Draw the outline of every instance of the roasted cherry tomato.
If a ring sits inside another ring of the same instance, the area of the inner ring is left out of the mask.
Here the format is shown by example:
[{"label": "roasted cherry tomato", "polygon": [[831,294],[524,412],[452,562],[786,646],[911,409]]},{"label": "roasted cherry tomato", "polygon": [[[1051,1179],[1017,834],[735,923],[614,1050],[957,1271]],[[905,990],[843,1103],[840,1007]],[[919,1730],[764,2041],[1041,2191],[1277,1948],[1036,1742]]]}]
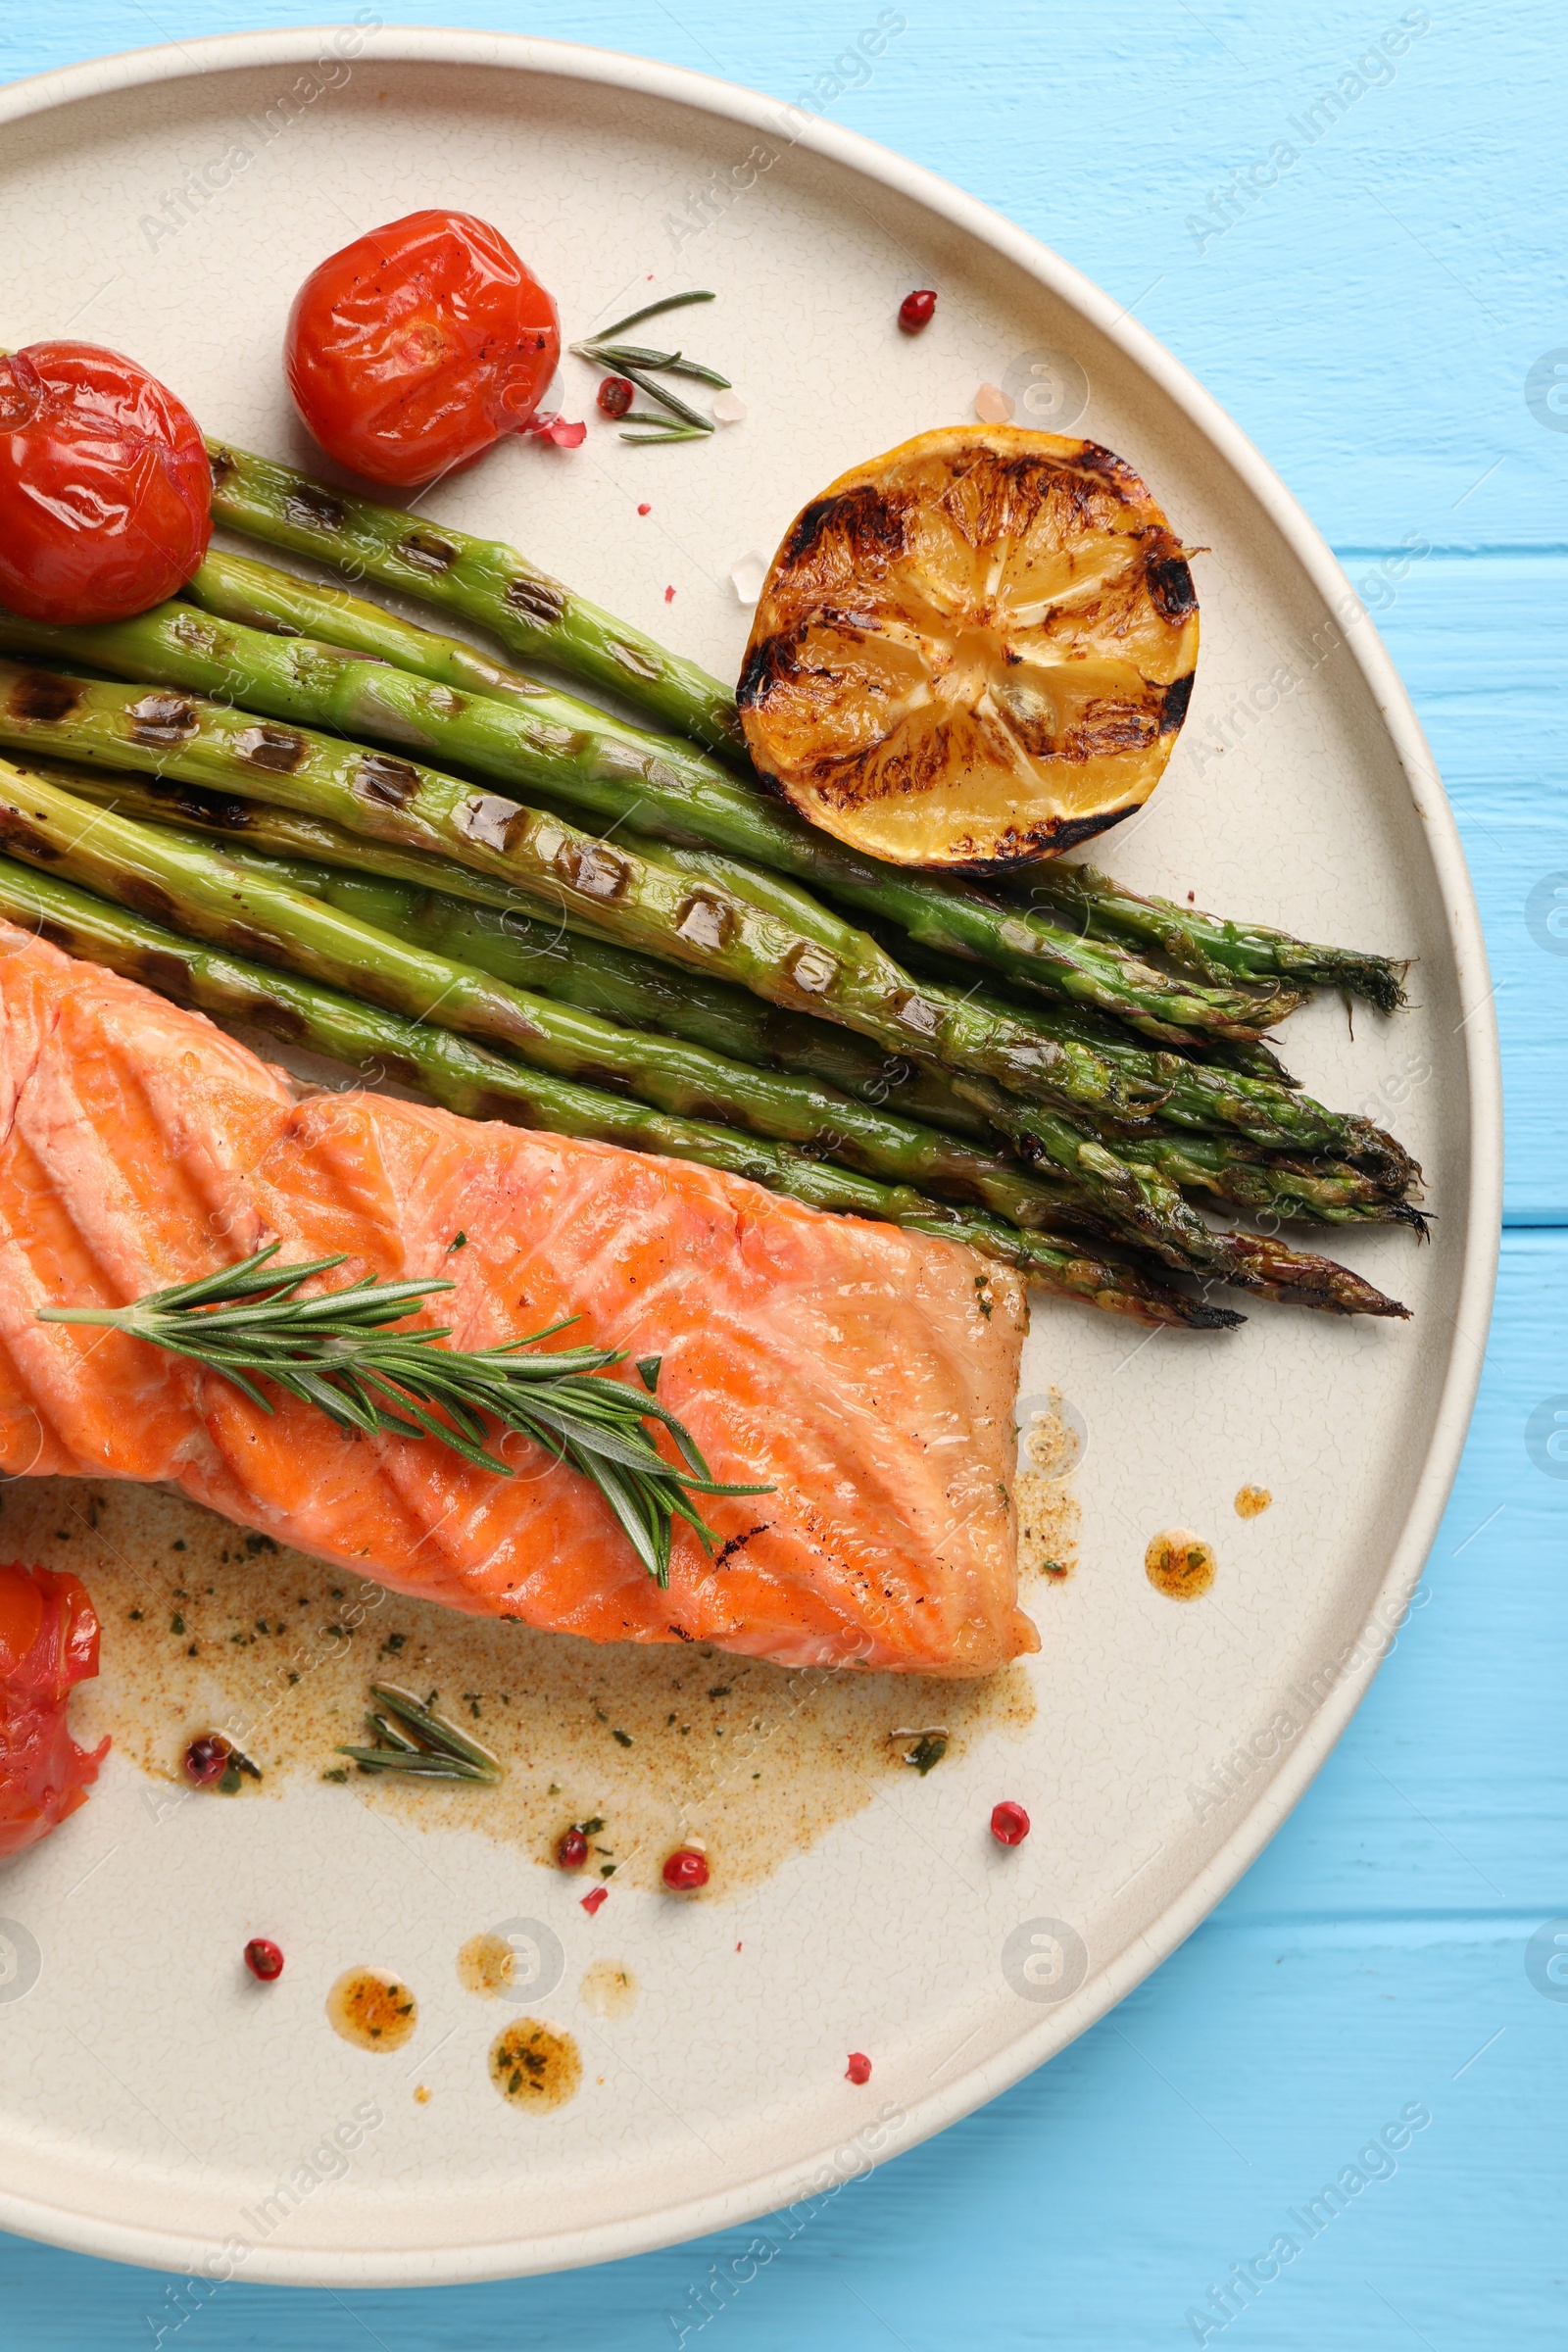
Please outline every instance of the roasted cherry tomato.
[{"label": "roasted cherry tomato", "polygon": [[493,226],[465,214],[430,209],[371,231],[323,262],[303,283],[290,312],[284,350],[288,384],[303,419],[322,448],[341,465],[375,481],[404,486],[423,483],[477,457],[500,437],[527,424],[552,377],[560,356],[559,319],[553,299]]},{"label": "roasted cherry tomato", "polygon": [[45,1569],[0,1564],[0,1858],[36,1843],[82,1803],[109,1744],[107,1738],[91,1753],[76,1746],[67,1728],[67,1702],[73,1686],[97,1675],[100,1626],[85,1588],[76,1577]]},{"label": "roasted cherry tomato", "polygon": [[210,537],[211,473],[200,431],[188,412],[162,383],[123,356],[86,343],[38,343],[0,357],[0,601],[26,616],[54,623],[98,623],[138,613],[173,595],[200,564]]}]

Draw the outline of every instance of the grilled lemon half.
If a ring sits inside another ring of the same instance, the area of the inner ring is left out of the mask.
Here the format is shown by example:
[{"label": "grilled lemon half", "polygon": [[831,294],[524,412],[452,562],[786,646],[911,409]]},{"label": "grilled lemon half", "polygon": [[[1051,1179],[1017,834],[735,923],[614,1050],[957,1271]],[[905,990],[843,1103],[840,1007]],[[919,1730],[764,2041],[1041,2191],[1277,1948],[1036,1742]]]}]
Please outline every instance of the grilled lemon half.
[{"label": "grilled lemon half", "polygon": [[986,872],[1052,856],[1103,831],[1146,802],[1165,767],[1190,701],[1199,638],[1198,606],[1184,550],[1143,481],[1119,457],[1095,443],[1008,427],[927,432],[843,475],[802,511],[778,551],[759,604],[737,696],[752,760],[808,819],[848,844],[895,863]]}]

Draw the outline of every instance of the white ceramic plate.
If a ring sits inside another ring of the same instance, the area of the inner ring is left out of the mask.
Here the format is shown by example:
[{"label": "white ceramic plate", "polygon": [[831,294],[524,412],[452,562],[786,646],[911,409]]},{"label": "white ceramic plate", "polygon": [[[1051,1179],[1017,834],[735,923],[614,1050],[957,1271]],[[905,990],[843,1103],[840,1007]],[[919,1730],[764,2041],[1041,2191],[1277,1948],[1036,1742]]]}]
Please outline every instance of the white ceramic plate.
[{"label": "white ceramic plate", "polygon": [[[1416,1005],[1390,1023],[1324,1003],[1293,1023],[1290,1057],[1318,1095],[1386,1114],[1427,1166],[1440,1238],[1423,1252],[1400,1233],[1348,1238],[1339,1252],[1415,1306],[1411,1324],[1347,1324],[1261,1307],[1236,1338],[1132,1338],[1113,1320],[1042,1301],[1026,1358],[1025,1391],[1059,1386],[1087,1427],[1078,1573],[1029,1596],[1044,1635],[1029,1727],[984,1731],[929,1780],[887,1774],[872,1805],[747,1893],[692,1911],[627,1887],[590,1924],[557,1875],[456,1827],[392,1839],[376,1817],[308,1785],[246,1807],[188,1806],[162,1823],[133,1765],[117,1756],[84,1814],[0,1877],[0,1908],[37,1943],[0,1993],[0,2223],[109,2257],[291,2281],[438,2282],[584,2263],[661,2244],[790,2203],[950,2123],[1050,2057],[1129,1990],[1200,1922],[1286,1817],[1352,1714],[1419,1574],[1456,1465],[1482,1357],[1498,1229],[1500,1115],[1484,946],[1449,810],[1405,696],[1347,581],[1288,495],[1209,398],[1107,298],[997,216],[893,155],[741,90],[622,56],[472,32],[247,35],[130,55],[22,85],[2,95],[7,342],[72,333],[129,349],[176,386],[212,428],[261,450],[297,451],[277,368],[283,311],[305,270],[359,229],[429,203],[455,203],[500,221],[561,298],[569,332],[678,283],[717,290],[694,346],[730,366],[751,414],[706,447],[629,450],[599,428],[578,456],[511,447],[438,493],[435,511],[492,530],[720,672],[734,673],[748,624],[729,575],[841,468],[916,431],[965,418],[982,379],[1033,394],[1019,419],[1088,431],[1134,462],[1200,559],[1203,649],[1194,711],[1153,807],[1103,853],[1123,877],[1329,939],[1416,955]],[[520,2118],[492,2092],[482,2059],[498,2015],[457,1986],[452,1952],[476,1926],[519,1912],[556,1923],[567,1971],[545,2010],[588,2037],[589,2082],[555,2117]],[[436,2095],[416,2106],[405,2068],[333,2039],[320,2001],[337,1966],[369,1958],[402,1970],[425,2001],[413,2065]],[[295,1922],[290,1973],[264,2008],[211,1977],[258,1910]],[[1179,1607],[1145,1581],[1145,1542],[1171,1524],[1206,1533],[1221,1562],[1209,1599]],[[605,1951],[630,1962],[646,1992],[625,2024],[592,2023],[572,1987]],[[343,2166],[309,2155],[367,2099],[382,2117]],[[1006,1855],[984,1833],[995,1798],[1024,1797],[1036,1832]],[[896,301],[919,283],[942,290],[936,324],[916,341],[895,331]],[[1273,1490],[1273,1509],[1244,1525],[1231,1498],[1249,1481]],[[843,2080],[849,2048],[875,2056],[868,2087]],[[593,380],[571,363],[566,406],[583,414]]]}]

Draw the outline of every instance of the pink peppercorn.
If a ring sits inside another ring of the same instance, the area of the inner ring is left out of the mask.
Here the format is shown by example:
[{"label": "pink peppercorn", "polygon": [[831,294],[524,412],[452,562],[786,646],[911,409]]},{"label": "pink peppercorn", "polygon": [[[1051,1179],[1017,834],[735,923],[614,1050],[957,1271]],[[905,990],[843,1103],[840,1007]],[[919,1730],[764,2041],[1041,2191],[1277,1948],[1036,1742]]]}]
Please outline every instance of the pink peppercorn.
[{"label": "pink peppercorn", "polygon": [[1016,1802],[1008,1800],[998,1804],[993,1811],[990,1824],[991,1832],[997,1841],[1006,1846],[1019,1845],[1030,1833],[1030,1819],[1024,1808]]},{"label": "pink peppercorn", "polygon": [[901,304],[898,315],[899,324],[904,331],[911,334],[920,332],[929,324],[935,310],[937,298],[935,291],[930,289],[920,289],[909,292]]},{"label": "pink peppercorn", "polygon": [[706,1855],[692,1847],[682,1847],[671,1852],[664,1861],[662,1874],[664,1886],[673,1891],[695,1891],[708,1884],[710,1873]]},{"label": "pink peppercorn", "polygon": [[215,1734],[200,1737],[190,1742],[183,1759],[183,1768],[188,1779],[197,1787],[205,1787],[220,1778],[227,1767],[231,1751],[228,1742],[220,1736]]},{"label": "pink peppercorn", "polygon": [[845,2072],[847,2080],[858,2085],[862,2085],[869,2081],[872,2070],[870,2058],[861,2052],[851,2052]]},{"label": "pink peppercorn", "polygon": [[280,1977],[284,1966],[284,1956],[276,1943],[268,1938],[258,1937],[248,1941],[244,1948],[244,1961],[251,1974],[260,1981],[270,1983]]}]

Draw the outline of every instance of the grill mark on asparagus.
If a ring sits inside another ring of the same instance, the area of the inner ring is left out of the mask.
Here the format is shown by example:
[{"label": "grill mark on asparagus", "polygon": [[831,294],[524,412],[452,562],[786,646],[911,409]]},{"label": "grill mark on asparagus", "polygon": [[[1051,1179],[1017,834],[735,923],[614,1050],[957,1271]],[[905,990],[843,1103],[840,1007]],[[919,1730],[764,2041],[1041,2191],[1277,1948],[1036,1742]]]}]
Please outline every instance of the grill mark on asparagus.
[{"label": "grill mark on asparagus", "polygon": [[541,578],[515,574],[506,585],[502,593],[505,606],[516,616],[533,626],[546,630],[558,627],[565,615],[566,602],[565,593],[554,584]]},{"label": "grill mark on asparagus", "polygon": [[188,739],[197,731],[199,721],[195,707],[189,699],[179,695],[150,692],[129,708],[127,717],[133,741],[150,746],[172,746]]},{"label": "grill mark on asparagus", "polygon": [[365,752],[358,760],[353,789],[362,797],[373,803],[401,809],[416,796],[419,788],[418,772],[410,763],[386,753]]},{"label": "grill mark on asparagus", "polygon": [[14,806],[0,804],[0,849],[17,849],[20,853],[56,860],[64,854],[60,846],[38,832]]},{"label": "grill mark on asparagus", "polygon": [[301,480],[291,484],[284,493],[283,505],[286,517],[297,526],[328,532],[340,531],[346,520],[346,511],[343,502],[322,486],[312,482]]},{"label": "grill mark on asparagus", "polygon": [[554,861],[564,880],[582,895],[596,900],[612,901],[625,893],[629,879],[629,870],[624,861],[596,843],[568,843],[558,851]]},{"label": "grill mark on asparagus", "polygon": [[305,758],[309,748],[305,738],[291,730],[266,722],[261,722],[244,729],[234,740],[235,753],[249,764],[265,771],[285,774],[293,773]]},{"label": "grill mark on asparagus", "polygon": [[731,909],[710,896],[699,893],[685,901],[678,912],[674,927],[677,935],[701,947],[716,950],[726,947],[734,934],[735,922]]},{"label": "grill mark on asparagus", "polygon": [[8,699],[9,713],[20,720],[36,721],[48,724],[63,720],[74,710],[84,690],[78,682],[48,672],[28,671],[17,680]]},{"label": "grill mark on asparagus", "polygon": [[410,565],[426,573],[439,574],[448,569],[457,560],[458,550],[451,542],[428,530],[415,530],[401,542],[399,553]]}]

